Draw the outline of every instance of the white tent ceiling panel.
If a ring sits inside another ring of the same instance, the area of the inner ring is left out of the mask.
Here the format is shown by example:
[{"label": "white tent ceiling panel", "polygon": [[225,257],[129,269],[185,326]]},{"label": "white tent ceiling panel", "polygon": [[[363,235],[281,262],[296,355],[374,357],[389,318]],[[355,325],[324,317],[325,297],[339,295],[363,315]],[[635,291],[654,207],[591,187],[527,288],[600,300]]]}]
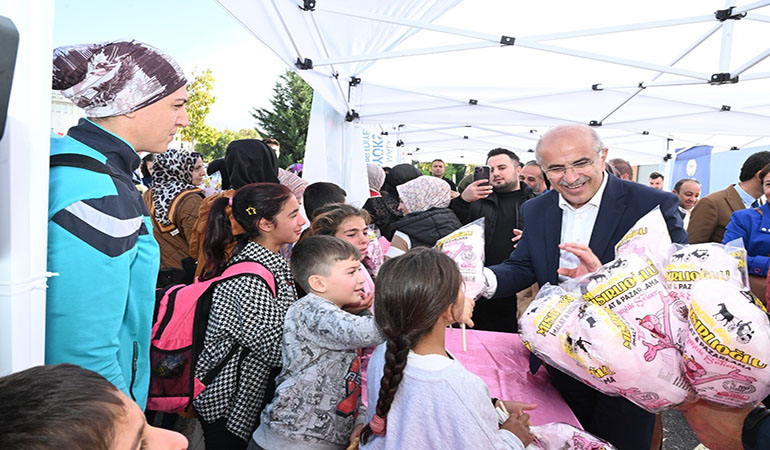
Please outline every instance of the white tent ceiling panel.
[{"label": "white tent ceiling panel", "polygon": [[[408,150],[420,147],[418,154],[434,151],[480,152],[489,144],[524,149],[533,148],[532,139],[556,124],[601,122],[599,132],[616,155],[626,153],[634,164],[652,159],[657,162],[677,147],[711,142],[719,150],[763,141],[770,130],[770,45],[770,0],[741,1],[731,13],[746,13],[745,17],[731,16],[724,0],[647,0],[644,5],[600,0],[587,4],[566,0],[544,0],[533,7],[503,0],[445,1],[314,0],[314,10],[303,11],[306,1],[251,0],[217,0],[309,83],[343,119],[349,112],[354,121],[388,130],[401,125],[399,138]],[[472,125],[472,130],[446,129],[437,134],[408,133],[409,127],[428,128]],[[650,134],[643,139],[612,142],[613,131]],[[313,60],[313,67],[296,68],[297,58]],[[309,152],[326,151],[325,146],[308,144]],[[718,9],[728,13],[721,22],[715,15]],[[356,87],[349,84],[352,76],[362,79]]]}]

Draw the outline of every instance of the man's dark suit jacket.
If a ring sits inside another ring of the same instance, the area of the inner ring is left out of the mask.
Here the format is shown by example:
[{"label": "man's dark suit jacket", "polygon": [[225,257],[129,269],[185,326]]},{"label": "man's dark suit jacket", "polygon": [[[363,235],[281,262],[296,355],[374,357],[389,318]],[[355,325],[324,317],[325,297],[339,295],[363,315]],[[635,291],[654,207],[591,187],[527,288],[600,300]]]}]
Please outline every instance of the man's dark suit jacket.
[{"label": "man's dark suit jacket", "polygon": [[[562,211],[558,204],[558,194],[554,189],[524,203],[522,210],[526,223],[534,226],[526,227],[517,247],[505,262],[489,267],[496,274],[498,286],[494,297],[512,295],[537,281],[542,288],[547,281],[553,285],[558,284],[559,248],[561,233]],[[614,246],[639,219],[658,205],[665,219],[672,242],[687,244],[687,234],[683,228],[683,223],[678,211],[679,200],[675,194],[655,189],[633,182],[622,180],[605,172],[604,176],[609,177],[600,205],[589,246],[604,265],[614,259]]]},{"label": "man's dark suit jacket", "polygon": [[[558,205],[558,193],[553,190],[525,203],[522,209],[527,226],[517,247],[505,262],[491,267],[497,278],[498,286],[495,297],[511,295],[537,281],[541,287],[547,282],[553,285],[558,284],[559,246],[562,224],[562,211]],[[589,245],[603,264],[614,259],[614,246],[637,221],[656,206],[660,206],[673,242],[687,244],[687,237],[678,208],[678,197],[674,194],[620,179],[605,172],[608,179],[603,195]],[[585,429],[607,440],[621,450],[649,450],[656,417],[621,397],[609,397],[559,371],[549,369],[553,386],[560,392]],[[531,363],[533,368],[539,367],[539,360],[533,357]]]}]

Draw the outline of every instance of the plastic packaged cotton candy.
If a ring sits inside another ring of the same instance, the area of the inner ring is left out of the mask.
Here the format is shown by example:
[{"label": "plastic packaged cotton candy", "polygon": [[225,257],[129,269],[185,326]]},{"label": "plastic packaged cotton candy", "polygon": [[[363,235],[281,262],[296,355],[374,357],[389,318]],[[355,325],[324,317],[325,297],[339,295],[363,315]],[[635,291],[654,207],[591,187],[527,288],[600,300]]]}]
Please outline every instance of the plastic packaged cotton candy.
[{"label": "plastic packaged cotton candy", "polygon": [[455,261],[463,278],[465,286],[465,295],[475,300],[479,298],[486,288],[486,281],[483,273],[485,256],[484,218],[480,218],[460,228],[437,241],[436,247]]},{"label": "plastic packaged cotton candy", "polygon": [[639,331],[642,344],[647,348],[645,359],[652,361],[660,351],[668,349],[667,353],[672,354],[683,345],[686,329],[687,308],[685,302],[678,297],[670,295],[663,276],[654,262],[646,257],[635,253],[626,253],[603,266],[597,271],[563,284],[565,289],[582,293],[582,299],[611,310],[619,315]]},{"label": "plastic packaged cotton candy", "polygon": [[695,284],[703,280],[716,279],[730,282],[739,288],[748,287],[748,273],[746,267],[746,251],[739,240],[736,240],[724,245],[715,243],[707,243],[686,245],[674,244],[674,251],[664,268],[664,276],[670,289],[680,294],[685,300],[689,300],[689,294]]},{"label": "plastic packaged cotton candy", "polygon": [[690,400],[693,393],[685,382],[680,369],[680,352],[662,332],[658,335],[637,321],[628,321],[609,309],[584,300],[557,287],[546,285],[527,309],[520,320],[521,339],[539,356],[554,366],[602,392],[613,395],[621,395],[649,411],[656,412]]},{"label": "plastic packaged cotton candy", "polygon": [[531,444],[526,447],[526,450],[615,450],[616,448],[607,442],[585,431],[565,423],[550,423],[543,425],[530,427],[530,432],[535,436],[535,440]]},{"label": "plastic packaged cotton candy", "polygon": [[617,257],[634,253],[641,256],[648,255],[655,263],[659,267],[663,267],[668,259],[672,244],[665,220],[658,205],[648,213],[638,220],[618,242],[615,246],[615,253]]},{"label": "plastic packaged cotton candy", "polygon": [[688,380],[702,399],[733,407],[740,407],[754,404],[764,399],[770,392],[770,323],[768,315],[760,301],[747,290],[738,288],[733,282],[719,280],[702,280],[694,285],[690,307],[688,332],[682,362],[683,370]]}]

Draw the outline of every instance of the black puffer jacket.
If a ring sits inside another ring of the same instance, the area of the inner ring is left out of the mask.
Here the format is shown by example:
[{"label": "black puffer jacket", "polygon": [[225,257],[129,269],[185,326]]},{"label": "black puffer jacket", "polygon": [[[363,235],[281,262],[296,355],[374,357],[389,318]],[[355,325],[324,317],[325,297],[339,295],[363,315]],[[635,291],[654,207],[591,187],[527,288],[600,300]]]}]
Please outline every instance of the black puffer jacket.
[{"label": "black puffer jacket", "polygon": [[409,236],[412,248],[419,246],[433,247],[437,240],[449,234],[462,226],[460,221],[452,210],[448,208],[433,208],[428,210],[408,214],[403,218],[393,223],[393,228]]}]

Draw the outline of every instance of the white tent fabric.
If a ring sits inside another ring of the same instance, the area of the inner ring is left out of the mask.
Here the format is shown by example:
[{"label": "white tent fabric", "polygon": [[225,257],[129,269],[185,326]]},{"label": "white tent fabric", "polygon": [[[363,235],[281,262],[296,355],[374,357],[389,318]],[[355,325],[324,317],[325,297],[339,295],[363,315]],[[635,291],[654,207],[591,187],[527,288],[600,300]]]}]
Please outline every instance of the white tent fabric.
[{"label": "white tent fabric", "polygon": [[0,15],[11,18],[18,30],[20,39],[5,132],[0,144],[0,272],[0,376],[44,363],[45,309],[47,222],[48,172],[50,121],[51,52],[52,48],[54,9],[52,0],[25,2],[11,0],[0,0]]},{"label": "white tent fabric", "polygon": [[[499,0],[452,1],[448,2],[407,0],[379,1],[310,0],[276,1],[217,0],[301,76],[341,116],[362,124],[376,125],[396,137],[415,159],[424,160],[439,153],[458,160],[475,160],[492,146],[503,146],[526,153],[547,128],[564,123],[594,123],[606,139],[614,157],[623,157],[636,164],[660,162],[676,148],[702,144],[714,145],[716,151],[769,144],[770,124],[770,51],[766,38],[770,31],[770,0],[739,4],[731,0],[650,1],[637,5],[599,0],[587,4],[562,0],[545,0],[533,6]],[[308,159],[316,152],[338,151],[308,138]],[[351,140],[342,151],[349,156],[356,151]],[[626,135],[613,148],[611,135]]]}]

